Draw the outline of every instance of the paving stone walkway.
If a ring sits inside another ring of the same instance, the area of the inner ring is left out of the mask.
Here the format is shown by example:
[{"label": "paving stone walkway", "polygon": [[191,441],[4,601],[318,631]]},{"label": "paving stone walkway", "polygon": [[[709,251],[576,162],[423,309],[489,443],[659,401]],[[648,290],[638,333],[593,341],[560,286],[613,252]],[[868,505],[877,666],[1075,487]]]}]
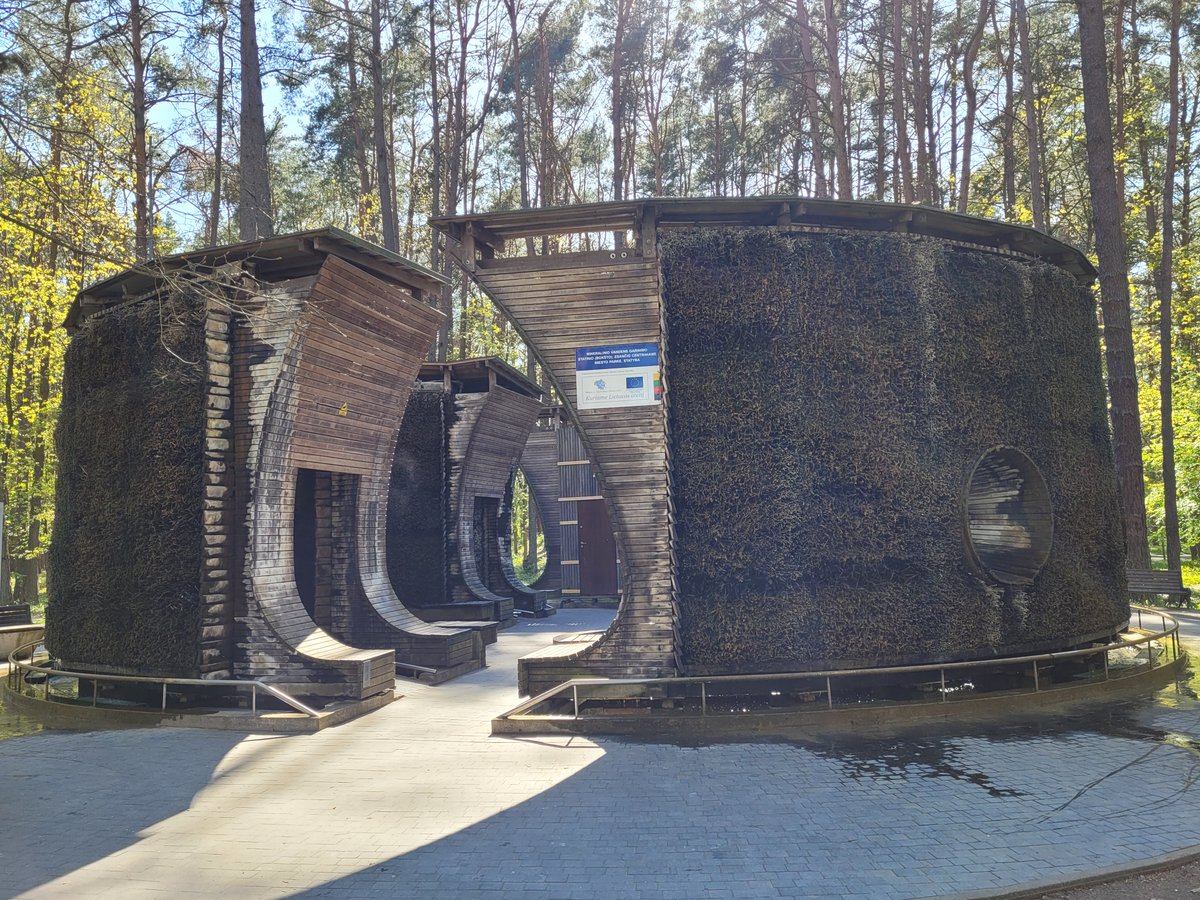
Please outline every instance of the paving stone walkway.
[{"label": "paving stone walkway", "polygon": [[784,897],[909,898],[989,890],[1050,877],[1066,877],[1199,844],[1200,706],[1189,684],[1134,702],[1068,716],[1043,716],[1005,725],[861,739],[683,746],[576,738],[491,738],[490,717],[515,703],[515,660],[560,632],[601,628],[610,612],[566,609],[553,619],[518,625],[489,650],[489,669],[436,688],[406,684],[407,697],[363,719],[312,736],[253,736],[169,728],[90,733],[47,732],[0,741],[0,895],[38,897],[400,897],[695,898]]}]

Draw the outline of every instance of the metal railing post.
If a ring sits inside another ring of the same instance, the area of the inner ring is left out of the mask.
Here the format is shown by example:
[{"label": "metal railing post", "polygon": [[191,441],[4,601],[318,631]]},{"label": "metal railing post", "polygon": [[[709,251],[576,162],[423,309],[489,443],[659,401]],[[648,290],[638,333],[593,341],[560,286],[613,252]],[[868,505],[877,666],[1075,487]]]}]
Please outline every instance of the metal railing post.
[{"label": "metal railing post", "polygon": [[572,689],[574,713],[574,718],[578,719],[579,715],[578,686],[572,683]]},{"label": "metal railing post", "polygon": [[1104,675],[1105,681],[1109,680],[1109,652],[1107,649],[1102,651],[1104,668]]},{"label": "metal railing post", "polygon": [[827,690],[827,704],[829,709],[833,708],[832,694],[831,679],[829,676],[826,676]]},{"label": "metal railing post", "polygon": [[167,683],[164,681],[162,684],[162,704],[161,709],[165,714],[167,702]]},{"label": "metal railing post", "polygon": [[705,682],[701,682],[700,686],[701,688],[701,702],[702,716],[707,716],[707,705],[706,686]]},{"label": "metal railing post", "polygon": [[97,706],[98,689],[98,682],[96,679],[92,679],[92,683],[93,689],[92,706],[95,707]]},{"label": "metal railing post", "polygon": [[257,714],[257,683],[252,683],[252,714]]},{"label": "metal railing post", "polygon": [[1033,673],[1035,689],[1035,693],[1040,691],[1040,686],[1038,666],[1037,660],[1034,660],[1033,665]]},{"label": "metal railing post", "polygon": [[941,694],[941,698],[942,702],[947,702],[947,697],[945,675],[945,670],[940,668]]}]

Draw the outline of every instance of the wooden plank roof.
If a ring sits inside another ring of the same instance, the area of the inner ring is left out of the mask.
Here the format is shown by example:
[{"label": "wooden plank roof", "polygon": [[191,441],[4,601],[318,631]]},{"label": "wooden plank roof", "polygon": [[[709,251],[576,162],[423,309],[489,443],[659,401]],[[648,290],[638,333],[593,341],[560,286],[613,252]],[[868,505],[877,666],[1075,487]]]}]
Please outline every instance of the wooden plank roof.
[{"label": "wooden plank roof", "polygon": [[500,358],[494,357],[477,357],[447,362],[427,362],[422,365],[419,375],[419,380],[428,382],[444,380],[447,376],[453,381],[473,381],[484,380],[491,381],[489,373],[494,374],[496,384],[527,396],[541,398],[544,393],[542,387],[523,373]]},{"label": "wooden plank roof", "polygon": [[153,290],[173,276],[203,277],[227,264],[251,262],[264,280],[277,280],[317,269],[327,255],[334,255],[389,282],[427,294],[436,293],[447,280],[441,275],[399,255],[334,227],[329,227],[225,246],[203,248],[153,259],[133,266],[82,289],[73,302],[64,323],[69,330],[91,314]]},{"label": "wooden plank roof", "polygon": [[507,240],[545,235],[633,230],[650,217],[661,228],[725,225],[789,225],[822,228],[906,232],[1019,253],[1054,263],[1085,281],[1092,281],[1098,274],[1083,252],[1051,236],[1030,227],[927,207],[867,201],[839,201],[783,196],[735,198],[648,198],[637,200],[430,218],[431,226],[461,242],[469,233],[477,243],[501,249]]}]

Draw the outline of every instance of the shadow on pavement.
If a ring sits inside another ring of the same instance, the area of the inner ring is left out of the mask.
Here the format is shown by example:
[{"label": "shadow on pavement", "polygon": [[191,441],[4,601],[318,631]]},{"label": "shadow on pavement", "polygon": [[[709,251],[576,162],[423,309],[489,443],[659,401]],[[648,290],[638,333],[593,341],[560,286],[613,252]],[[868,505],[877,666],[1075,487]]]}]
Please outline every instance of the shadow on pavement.
[{"label": "shadow on pavement", "polygon": [[[996,723],[878,737],[685,746],[598,739],[605,755],[555,787],[463,830],[301,894],[305,898],[345,896],[452,897],[539,895],[554,897],[838,896],[927,897],[1075,875],[1200,843],[1200,820],[1189,797],[1197,752],[1175,723],[1157,724],[1145,699]],[[1187,735],[1200,735],[1200,707],[1185,695],[1186,710],[1171,703],[1162,709],[1167,718],[1184,713]]]},{"label": "shadow on pavement", "polygon": [[[245,735],[225,732],[200,732],[189,729],[138,729],[115,732],[49,732],[0,742],[0,821],[5,824],[0,846],[0,896],[12,896],[54,880],[137,843],[146,829],[189,808],[196,794],[211,782],[221,761]],[[74,790],[63,790],[63,780],[74,781]],[[92,750],[100,742],[103,752]],[[112,745],[122,745],[116,754]]]}]

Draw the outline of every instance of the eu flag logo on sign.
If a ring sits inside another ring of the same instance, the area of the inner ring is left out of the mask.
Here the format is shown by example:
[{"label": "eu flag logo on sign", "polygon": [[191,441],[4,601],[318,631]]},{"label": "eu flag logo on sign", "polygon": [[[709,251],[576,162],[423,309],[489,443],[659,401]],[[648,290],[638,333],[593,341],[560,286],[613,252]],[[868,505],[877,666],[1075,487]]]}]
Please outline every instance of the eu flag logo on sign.
[{"label": "eu flag logo on sign", "polygon": [[644,376],[631,376],[626,378],[626,389],[640,389],[644,387]]}]

